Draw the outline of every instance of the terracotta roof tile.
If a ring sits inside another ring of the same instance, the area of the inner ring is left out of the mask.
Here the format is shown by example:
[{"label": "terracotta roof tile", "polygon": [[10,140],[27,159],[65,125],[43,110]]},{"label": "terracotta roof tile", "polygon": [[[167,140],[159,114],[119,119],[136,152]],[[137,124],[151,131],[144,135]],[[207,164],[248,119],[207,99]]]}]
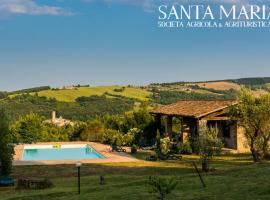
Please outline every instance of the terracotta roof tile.
[{"label": "terracotta roof tile", "polygon": [[191,117],[199,118],[211,113],[216,112],[223,109],[235,104],[236,104],[236,101],[232,100],[205,100],[203,101],[190,100],[186,101],[181,101],[171,104],[163,106],[160,107],[151,111],[152,114],[174,115],[176,116]]}]

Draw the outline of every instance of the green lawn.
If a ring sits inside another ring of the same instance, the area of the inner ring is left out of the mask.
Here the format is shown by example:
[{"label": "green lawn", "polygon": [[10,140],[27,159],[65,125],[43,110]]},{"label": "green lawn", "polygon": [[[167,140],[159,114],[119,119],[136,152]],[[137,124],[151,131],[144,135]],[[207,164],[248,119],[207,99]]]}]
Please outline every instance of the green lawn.
[{"label": "green lawn", "polygon": [[[251,163],[251,157],[247,155],[236,155],[232,156],[226,156],[218,157],[214,162],[212,166],[214,170],[207,174],[203,174],[207,187],[203,188],[191,164],[192,159],[198,161],[197,156],[184,156],[183,161],[152,162],[148,162],[142,160],[136,163],[100,164],[95,164],[83,165],[82,170],[82,193],[79,197],[76,193],[76,171],[75,166],[71,165],[43,166],[29,166],[15,167],[13,177],[29,177],[38,178],[36,177],[50,178],[56,186],[52,189],[35,191],[34,190],[20,191],[13,188],[9,189],[0,189],[1,196],[0,200],[26,200],[30,199],[45,200],[57,199],[66,200],[82,199],[93,200],[112,200],[117,199],[140,200],[144,199],[149,200],[155,199],[153,194],[149,193],[149,189],[147,182],[149,176],[154,175],[168,177],[173,176],[177,178],[178,186],[176,190],[170,195],[168,199],[198,200],[213,200],[217,199],[224,200],[241,200],[270,199],[270,162],[265,162],[258,164]],[[102,186],[99,183],[99,175],[104,175],[106,184]],[[146,156],[138,153],[137,157],[142,158]]]},{"label": "green lawn", "polygon": [[107,93],[115,95],[120,95],[125,97],[138,99],[141,100],[148,100],[148,98],[151,94],[151,93],[143,89],[130,87],[131,88],[127,87],[126,88],[123,92],[115,92],[114,89],[118,89],[122,87],[116,86],[98,86],[96,87],[82,87],[72,90],[48,90],[42,91],[37,94],[40,96],[44,96],[48,97],[55,98],[59,101],[70,102],[74,102],[76,98],[83,96],[87,96],[98,95],[98,96],[102,95],[107,92]]}]

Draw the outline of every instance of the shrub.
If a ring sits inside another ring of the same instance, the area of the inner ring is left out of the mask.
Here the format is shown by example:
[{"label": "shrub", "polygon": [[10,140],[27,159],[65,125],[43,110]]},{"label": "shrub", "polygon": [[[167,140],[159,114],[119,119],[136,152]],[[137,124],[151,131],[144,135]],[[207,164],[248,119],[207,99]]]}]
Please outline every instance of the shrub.
[{"label": "shrub", "polygon": [[54,185],[51,180],[47,179],[45,179],[42,181],[38,184],[37,183],[36,189],[45,189],[54,187]]},{"label": "shrub", "polygon": [[218,129],[213,127],[209,128],[205,126],[200,129],[200,133],[198,139],[197,138],[197,143],[199,151],[199,154],[201,158],[202,162],[202,170],[206,172],[210,171],[209,170],[210,161],[211,161],[214,155],[218,155],[220,153],[223,146],[222,140],[218,138]]},{"label": "shrub", "polygon": [[181,143],[181,142],[177,144],[177,148],[179,153],[188,155],[192,154],[192,150],[191,146],[189,142]]},{"label": "shrub", "polygon": [[150,192],[155,193],[157,193],[158,194],[157,199],[164,200],[166,197],[168,195],[176,188],[178,183],[177,182],[175,178],[168,178],[154,177],[150,177],[149,180],[148,184],[151,186],[152,191]]},{"label": "shrub", "polygon": [[46,189],[54,187],[54,185],[51,180],[47,179],[39,180],[23,179],[19,179],[18,182],[17,189],[37,189],[35,190],[42,189]]},{"label": "shrub", "polygon": [[120,87],[122,88],[116,88],[112,91],[117,92],[124,92],[125,91],[125,87]]},{"label": "shrub", "polygon": [[138,149],[137,145],[132,145],[131,150],[132,155],[133,154],[137,153],[137,147]]},{"label": "shrub", "polygon": [[161,154],[166,155],[169,153],[170,149],[170,139],[169,137],[165,137],[165,138],[160,139],[160,150]]},{"label": "shrub", "polygon": [[168,137],[164,138],[160,138],[160,135],[158,131],[157,138],[157,146],[156,153],[159,159],[167,159],[167,157],[170,151],[170,138]]},{"label": "shrub", "polygon": [[140,130],[136,128],[132,128],[134,129],[130,129],[127,134],[126,133],[123,137],[123,141],[124,145],[129,146],[130,146],[136,143],[135,141],[137,137],[138,139],[140,131]]}]

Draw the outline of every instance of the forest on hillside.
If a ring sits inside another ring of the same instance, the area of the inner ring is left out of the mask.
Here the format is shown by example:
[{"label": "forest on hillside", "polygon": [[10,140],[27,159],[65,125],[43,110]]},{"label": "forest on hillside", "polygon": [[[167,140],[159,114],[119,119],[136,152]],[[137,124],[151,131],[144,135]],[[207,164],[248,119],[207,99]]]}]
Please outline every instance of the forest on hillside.
[{"label": "forest on hillside", "polygon": [[259,77],[257,78],[244,78],[234,79],[216,80],[208,81],[190,82],[186,82],[182,81],[178,82],[162,83],[153,83],[149,85],[159,85],[164,86],[177,85],[181,85],[197,83],[202,83],[219,82],[224,82],[222,81],[232,82],[237,84],[246,86],[252,88],[250,89],[254,89],[260,87],[266,88],[266,84],[270,83],[270,77]]},{"label": "forest on hillside", "polygon": [[[36,113],[48,119],[52,110],[56,111],[61,116],[68,119],[75,120],[86,121],[93,118],[107,114],[114,115],[121,114],[134,109],[134,105],[139,104],[146,104],[152,108],[158,104],[169,104],[181,100],[214,100],[235,99],[238,91],[234,89],[222,90],[204,87],[199,84],[192,84],[184,82],[175,82],[173,83],[157,83],[142,87],[133,87],[138,96],[140,92],[148,93],[151,95],[147,98],[131,98],[127,97],[127,90],[125,87],[121,87],[111,90],[115,93],[106,92],[101,95],[97,95],[83,96],[76,98],[74,102],[63,102],[52,97],[40,96],[38,92],[46,91],[63,92],[63,90],[57,90],[55,91],[48,86],[35,87],[27,89],[10,92],[0,92],[0,109],[3,108],[7,111],[11,119],[15,120],[22,116],[31,112]],[[246,86],[255,90],[258,88],[262,89],[267,88],[267,84],[270,83],[270,78],[244,78],[240,79],[226,80],[228,82]],[[132,86],[126,87],[131,90]]]},{"label": "forest on hillside", "polygon": [[9,115],[12,120],[15,120],[22,116],[32,112],[40,115],[50,119],[51,111],[55,111],[61,116],[68,119],[85,121],[92,118],[106,114],[121,114],[129,110],[132,110],[134,106],[134,100],[122,97],[123,98],[108,98],[104,96],[97,96],[83,97],[76,99],[76,102],[59,102],[52,98],[42,97],[37,96],[33,95],[26,94],[22,95],[19,95],[13,98],[7,98],[0,101],[0,109],[4,108]]}]

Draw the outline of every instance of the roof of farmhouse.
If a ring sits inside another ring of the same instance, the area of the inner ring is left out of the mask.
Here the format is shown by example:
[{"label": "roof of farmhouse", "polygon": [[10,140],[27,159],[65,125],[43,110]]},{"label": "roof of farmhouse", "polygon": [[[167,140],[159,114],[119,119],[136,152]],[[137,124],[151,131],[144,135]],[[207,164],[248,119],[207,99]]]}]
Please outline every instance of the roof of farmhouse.
[{"label": "roof of farmhouse", "polygon": [[152,114],[171,115],[185,117],[191,117],[198,118],[203,117],[209,114],[211,114],[215,112],[220,111],[226,108],[236,104],[236,100],[199,100],[201,101],[193,100],[184,100],[186,101],[181,101],[168,105],[162,106],[158,108],[151,111]]}]

